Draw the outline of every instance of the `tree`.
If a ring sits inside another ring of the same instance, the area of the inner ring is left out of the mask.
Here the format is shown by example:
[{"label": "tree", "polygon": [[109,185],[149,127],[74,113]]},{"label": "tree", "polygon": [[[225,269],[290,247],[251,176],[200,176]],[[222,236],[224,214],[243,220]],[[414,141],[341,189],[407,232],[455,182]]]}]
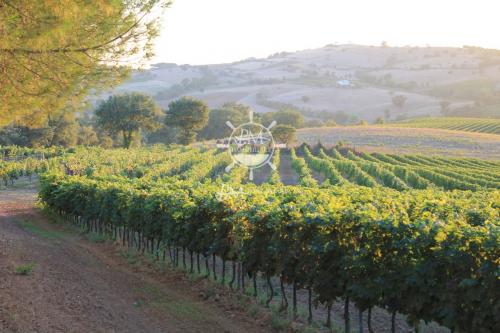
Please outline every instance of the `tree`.
[{"label": "tree", "polygon": [[274,116],[276,112],[266,112],[262,114],[260,118],[260,122],[264,125],[267,126],[272,123],[273,119],[274,121]]},{"label": "tree", "polygon": [[129,148],[133,140],[141,130],[152,131],[157,130],[162,124],[157,120],[162,113],[151,97],[137,93],[130,93],[128,94],[110,96],[106,101],[101,102],[95,112],[97,118],[97,124],[105,130],[115,135],[121,133],[123,140],[123,147]]},{"label": "tree", "polygon": [[76,145],[78,138],[79,124],[76,122],[74,114],[71,110],[66,110],[59,115],[55,117],[50,117],[48,121],[48,125],[53,131],[53,135],[49,145],[55,145],[67,147],[71,147]]},{"label": "tree", "polygon": [[315,127],[319,127],[324,126],[324,122],[320,121],[322,120],[314,119],[310,119],[312,120],[309,120],[304,123],[304,127],[311,128]]},{"label": "tree", "polygon": [[147,142],[150,144],[155,144],[159,143],[166,144],[172,144],[177,142],[178,132],[179,134],[179,128],[175,127],[166,126],[162,126],[161,128],[154,132],[148,133],[147,136]]},{"label": "tree", "polygon": [[208,118],[208,106],[202,101],[187,97],[183,97],[174,101],[169,104],[165,119],[165,123],[167,126],[171,126],[179,128],[178,139],[179,143],[184,144],[188,144],[194,141],[196,136],[196,133],[206,125]]},{"label": "tree", "polygon": [[75,146],[77,143],[77,136],[79,125],[74,115],[71,110],[65,110],[51,116],[45,123],[35,127],[30,127],[22,125],[10,126],[3,127],[0,131],[0,144],[5,145],[15,145],[29,147],[45,147],[55,145],[67,147]]},{"label": "tree", "polygon": [[279,143],[291,144],[295,139],[296,130],[294,127],[287,125],[277,125],[271,129],[272,134],[276,142]]},{"label": "tree", "polygon": [[335,127],[339,125],[333,120],[328,120],[324,122],[324,126],[327,127]]},{"label": "tree", "polygon": [[302,126],[304,122],[304,119],[302,115],[298,111],[289,109],[282,109],[272,115],[274,120],[279,124],[292,126],[296,128],[298,128]]},{"label": "tree", "polygon": [[207,139],[213,139],[226,138],[230,136],[232,130],[225,124],[228,120],[235,126],[237,126],[248,121],[248,116],[250,109],[249,107],[235,103],[226,103],[221,108],[210,110],[208,117],[208,121],[206,125],[199,134],[200,138]]},{"label": "tree", "polygon": [[25,124],[24,118],[30,115],[31,121],[36,120],[38,125],[45,122],[50,111],[62,109],[69,101],[73,103],[84,98],[92,88],[96,91],[114,84],[124,78],[128,71],[124,64],[135,58],[148,60],[152,55],[152,42],[158,31],[157,20],[165,7],[169,4],[169,0],[152,0],[136,1],[122,0],[112,1],[108,0],[64,1],[0,0],[0,127],[14,121],[18,124]]},{"label": "tree", "polygon": [[87,125],[81,127],[79,132],[78,135],[78,145],[89,146],[98,145],[99,141],[97,134],[92,127],[92,126]]},{"label": "tree", "polygon": [[446,115],[449,113],[449,108],[451,104],[449,101],[444,100],[440,102],[441,112],[441,114]]},{"label": "tree", "polygon": [[401,108],[404,106],[407,100],[407,97],[403,95],[396,95],[392,97],[392,102],[394,106]]},{"label": "tree", "polygon": [[385,123],[385,119],[382,117],[377,117],[374,123],[377,124],[383,124]]}]

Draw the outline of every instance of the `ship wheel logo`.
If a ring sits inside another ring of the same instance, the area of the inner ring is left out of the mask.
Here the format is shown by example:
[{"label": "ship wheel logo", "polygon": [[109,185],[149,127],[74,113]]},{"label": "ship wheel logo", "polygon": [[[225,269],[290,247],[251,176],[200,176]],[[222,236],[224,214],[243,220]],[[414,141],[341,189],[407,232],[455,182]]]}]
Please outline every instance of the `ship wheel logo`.
[{"label": "ship wheel logo", "polygon": [[225,148],[229,150],[233,162],[224,169],[229,173],[231,169],[238,165],[249,168],[249,179],[253,181],[253,170],[261,167],[267,164],[275,171],[277,167],[271,162],[275,149],[283,148],[287,145],[275,143],[271,130],[277,124],[275,120],[267,127],[253,121],[253,112],[249,111],[249,122],[240,125],[236,127],[229,121],[225,122],[232,130],[231,137],[223,144],[217,144],[217,148]]}]

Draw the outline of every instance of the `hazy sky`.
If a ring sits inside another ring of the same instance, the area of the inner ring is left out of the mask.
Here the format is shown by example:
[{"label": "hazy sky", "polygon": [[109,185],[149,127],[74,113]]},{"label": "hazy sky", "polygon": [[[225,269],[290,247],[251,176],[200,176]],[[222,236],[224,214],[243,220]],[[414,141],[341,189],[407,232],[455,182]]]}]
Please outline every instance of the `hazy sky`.
[{"label": "hazy sky", "polygon": [[165,12],[161,35],[156,42],[157,46],[155,62],[174,62],[180,64],[204,64],[229,62],[251,57],[265,57],[276,52],[320,47],[330,43],[349,43],[378,45],[384,40],[391,45],[414,45],[451,46],[474,45],[500,49],[500,0],[292,0],[175,0],[174,4]]}]

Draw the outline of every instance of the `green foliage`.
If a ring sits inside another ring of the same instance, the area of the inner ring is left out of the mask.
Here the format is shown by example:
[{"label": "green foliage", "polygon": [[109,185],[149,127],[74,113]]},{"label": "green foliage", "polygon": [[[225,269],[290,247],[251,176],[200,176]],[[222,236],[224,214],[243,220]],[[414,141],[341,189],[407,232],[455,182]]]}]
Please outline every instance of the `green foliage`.
[{"label": "green foliage", "polygon": [[53,116],[49,116],[48,125],[53,131],[53,135],[50,142],[48,146],[57,146],[72,147],[76,145],[78,138],[79,124],[76,122],[74,114],[69,110],[67,110],[59,115]]},{"label": "green foliage", "polygon": [[78,145],[87,146],[93,146],[98,144],[99,140],[97,134],[94,129],[90,126],[89,125],[87,126],[82,126],[79,131],[78,134],[77,139]]},{"label": "green foliage", "polygon": [[18,275],[29,275],[32,273],[34,266],[35,268],[35,263],[29,263],[27,264],[21,265],[16,267],[15,269],[15,273]]},{"label": "green foliage", "polygon": [[275,120],[278,124],[283,125],[287,125],[291,126],[295,128],[299,128],[303,126],[304,120],[303,116],[298,111],[290,109],[283,109],[273,114],[273,120]]},{"label": "green foliage", "polygon": [[290,151],[292,164],[292,168],[296,171],[299,176],[300,185],[308,187],[312,187],[317,186],[317,182],[312,176],[306,162],[303,158],[297,156],[294,148],[291,148]]},{"label": "green foliage", "polygon": [[279,124],[271,129],[271,131],[275,141],[278,143],[290,144],[294,142],[295,141],[295,137],[296,131],[295,127],[287,125],[283,125]]},{"label": "green foliage", "polygon": [[279,111],[275,112],[267,112],[262,115],[262,121],[265,126],[269,125],[272,121],[276,121],[280,125],[287,125],[295,128],[299,128],[303,126],[304,122],[304,118],[302,114],[298,111],[294,109],[290,108],[284,108]]},{"label": "green foliage", "polygon": [[320,148],[319,157],[326,160],[331,160],[335,168],[342,176],[344,178],[355,184],[363,186],[372,187],[377,185],[376,181],[369,175],[362,170],[356,163],[349,160],[345,158],[334,148],[332,148],[331,152],[333,159],[327,155]]},{"label": "green foliage", "polygon": [[180,129],[178,136],[179,143],[184,144],[188,144],[194,141],[197,131],[201,130],[206,125],[208,118],[208,106],[202,101],[187,97],[183,97],[170,103],[166,115],[165,122],[167,126],[177,127]]},{"label": "green foliage", "polygon": [[48,230],[42,227],[41,226],[28,221],[22,221],[20,225],[22,229],[38,236],[46,239],[53,240],[57,239],[61,237],[60,233],[56,231]]},{"label": "green foliage", "polygon": [[490,79],[477,79],[475,80],[470,80],[462,81],[436,87],[431,92],[431,93],[442,98],[451,99],[472,100],[482,104],[500,103],[500,98],[496,89],[497,82]]},{"label": "green foliage", "polygon": [[357,156],[352,152],[348,150],[347,157],[351,160],[356,162],[357,166],[384,186],[398,190],[405,190],[409,188],[405,182],[395,175],[395,173],[381,166],[377,163],[373,163],[371,160],[366,161],[361,158]]},{"label": "green foliage", "polygon": [[234,103],[226,103],[221,108],[210,110],[208,117],[208,121],[206,125],[199,134],[199,137],[203,139],[215,139],[228,138],[231,134],[232,129],[225,124],[228,120],[235,126],[248,122],[248,116],[250,109],[246,106]]},{"label": "green foliage", "polygon": [[496,134],[500,134],[500,119],[474,118],[439,117],[434,117],[430,118],[419,118],[393,123],[388,125],[400,127],[421,128],[438,128],[443,129],[463,131]]},{"label": "green foliage", "polygon": [[291,321],[279,313],[274,311],[273,310],[271,321],[271,326],[274,330],[281,331],[289,331],[291,323]]},{"label": "green foliage", "polygon": [[275,149],[272,159],[272,164],[275,168],[271,170],[268,181],[269,184],[279,184],[281,183],[279,170],[280,164],[280,156],[281,154],[279,149]]},{"label": "green foliage", "polygon": [[184,79],[181,84],[176,84],[172,86],[165,90],[158,92],[155,97],[159,100],[166,100],[178,97],[189,92],[198,91],[202,92],[208,87],[217,83],[217,77],[210,71],[206,71],[202,77],[198,78]]},{"label": "green foliage", "polygon": [[[411,322],[432,321],[464,333],[491,333],[500,323],[497,315],[500,304],[496,294],[498,290],[498,252],[500,220],[499,161],[444,158],[413,155],[361,154],[344,147],[330,150],[313,149],[304,146],[300,148],[305,159],[299,158],[292,149],[292,162],[304,183],[313,165],[330,177],[341,175],[340,186],[285,186],[279,182],[257,186],[242,182],[243,176],[225,180],[218,171],[232,161],[226,155],[214,150],[183,147],[105,150],[97,148],[78,148],[59,156],[52,150],[51,172],[41,175],[40,199],[50,208],[67,216],[79,217],[83,223],[98,222],[102,230],[120,228],[167,247],[182,248],[207,256],[215,255],[225,260],[240,262],[249,274],[280,277],[287,283],[295,282],[298,288],[313,288],[316,302],[323,304],[347,297],[359,308],[379,307],[405,315]],[[219,196],[223,180],[242,190],[238,195]],[[34,150],[7,147],[1,151],[6,156],[34,154]],[[356,185],[371,178],[378,183],[372,187]],[[426,190],[410,189],[423,180]],[[454,190],[466,185],[472,185],[471,190]],[[18,165],[19,161],[9,161],[2,165]]]},{"label": "green foliage", "polygon": [[[432,88],[429,92],[432,95],[442,98],[461,101],[465,100],[474,101],[471,104],[458,107],[442,107],[442,114],[449,117],[465,117],[488,118],[500,118],[500,98],[497,89],[498,82],[488,78],[486,79],[475,79],[456,82]],[[491,54],[491,59],[498,62],[498,55]]]},{"label": "green foliage", "polygon": [[129,148],[134,138],[138,135],[140,130],[153,131],[161,127],[161,125],[158,119],[161,114],[160,110],[152,98],[146,95],[135,93],[111,96],[105,101],[100,103],[95,112],[96,117],[98,118],[97,122],[99,126],[113,134],[121,133],[123,137],[123,147]]},{"label": "green foliage", "polygon": [[98,233],[92,232],[90,232],[85,235],[85,238],[89,241],[93,243],[103,243],[109,239],[104,235]]},{"label": "green foliage", "polygon": [[304,147],[303,152],[304,150],[304,158],[308,165],[314,170],[325,175],[326,179],[333,185],[340,185],[346,182],[344,178],[334,165],[332,160],[323,158],[319,158],[313,155],[310,151],[308,147]]},{"label": "green foliage", "polygon": [[4,161],[0,160],[0,180],[4,186],[14,185],[14,181],[24,176],[31,178],[32,175],[46,171],[49,169],[49,162],[45,160],[41,160],[37,158],[34,158],[29,156],[24,158],[20,157],[18,160],[17,156],[10,161]]},{"label": "green foliage", "polygon": [[[80,217],[85,221],[99,221],[105,231],[115,226],[138,233],[144,238],[203,254],[241,262],[248,273],[283,277],[284,281],[295,281],[299,288],[312,287],[318,303],[326,304],[336,299],[348,297],[361,309],[376,306],[406,315],[412,321],[419,319],[436,322],[461,332],[491,332],[499,323],[496,314],[500,305],[494,295],[497,289],[499,210],[500,194],[498,190],[444,191],[435,188],[397,191],[379,186],[369,187],[349,184],[346,178],[341,186],[317,187],[241,184],[242,194],[220,198],[216,195],[220,190],[220,179],[207,178],[208,161],[218,155],[211,151],[200,151],[190,148],[108,151],[104,155],[100,149],[81,150],[74,156],[62,157],[68,163],[79,163],[82,172],[92,165],[92,173],[71,176],[58,172],[42,176],[40,198],[53,210]],[[362,155],[348,158],[333,150],[328,156],[320,151],[317,158],[304,146],[304,156],[318,165],[336,168],[335,160],[341,161],[348,168],[364,159]],[[380,167],[398,166],[414,170],[426,170],[426,158],[380,155],[395,164],[379,161]],[[461,159],[480,173],[489,166],[496,171],[499,167],[497,162]],[[187,175],[183,166],[192,158],[191,168],[199,171]],[[436,160],[441,169],[446,162],[450,171],[455,160]],[[368,162],[377,164],[378,157],[369,156]],[[137,172],[141,166],[153,167],[144,169],[138,179]]]},{"label": "green foliage", "polygon": [[158,7],[168,5],[168,0],[124,1],[93,0],[87,1],[66,1],[62,2],[19,0],[14,2],[2,0],[0,4],[0,30],[2,34],[0,41],[0,67],[2,71],[0,78],[0,95],[2,99],[0,106],[0,126],[6,125],[15,120],[17,124],[35,126],[45,122],[48,114],[69,105],[77,105],[93,88],[98,89],[115,84],[124,78],[128,71],[122,64],[134,57],[149,59],[152,55],[152,42],[157,33],[157,18],[162,11]]},{"label": "green foliage", "polygon": [[399,108],[405,107],[404,106],[407,100],[407,97],[403,95],[396,95],[392,97],[392,101],[393,105]]},{"label": "green foliage", "polygon": [[55,145],[67,147],[75,146],[77,142],[77,135],[79,128],[78,124],[70,113],[67,113],[55,118],[51,118],[46,122],[45,126],[32,128],[25,126],[7,126],[0,129],[0,145],[14,145],[39,148],[42,147],[47,147]]}]

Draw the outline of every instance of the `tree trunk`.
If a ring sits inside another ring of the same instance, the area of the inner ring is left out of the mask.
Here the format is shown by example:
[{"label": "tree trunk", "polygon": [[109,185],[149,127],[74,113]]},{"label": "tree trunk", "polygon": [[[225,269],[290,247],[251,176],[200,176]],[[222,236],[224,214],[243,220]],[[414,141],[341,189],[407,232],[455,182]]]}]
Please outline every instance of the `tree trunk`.
[{"label": "tree trunk", "polygon": [[373,329],[372,328],[372,321],[371,323],[372,315],[372,307],[369,307],[368,310],[368,316],[367,320],[368,324],[368,329],[369,333],[374,333]]},{"label": "tree trunk", "polygon": [[359,333],[363,333],[364,332],[363,323],[363,311],[360,309],[358,309],[359,326]]},{"label": "tree trunk", "polygon": [[240,290],[241,286],[241,265],[238,261],[237,266],[237,289]]},{"label": "tree trunk", "polygon": [[293,293],[292,297],[293,309],[293,315],[295,319],[297,316],[297,285],[294,278],[293,285]]},{"label": "tree trunk", "polygon": [[224,259],[222,259],[222,283],[224,286],[225,282],[225,276],[226,260]]},{"label": "tree trunk", "polygon": [[350,322],[349,303],[349,298],[348,295],[345,299],[344,312],[345,330],[345,333],[350,333]]},{"label": "tree trunk", "polygon": [[215,253],[213,254],[212,255],[212,265],[213,275],[214,281],[217,281],[216,264],[216,257]]},{"label": "tree trunk", "polygon": [[190,272],[191,274],[194,273],[194,265],[193,252],[194,251],[190,250]]},{"label": "tree trunk", "polygon": [[414,326],[415,333],[420,333],[420,321],[418,320],[416,320]]},{"label": "tree trunk", "polygon": [[257,272],[254,272],[253,275],[253,281],[254,295],[252,296],[257,297],[258,293],[257,288]]},{"label": "tree trunk", "polygon": [[130,148],[132,142],[133,132],[134,131],[127,131],[129,132],[123,131],[123,142],[124,148]]},{"label": "tree trunk", "polygon": [[210,275],[209,260],[208,254],[206,257],[205,255],[205,266],[206,272],[206,276],[208,279]]},{"label": "tree trunk", "polygon": [[267,283],[269,288],[269,292],[268,299],[266,301],[266,307],[269,307],[270,302],[272,301],[274,292],[270,276],[270,274],[267,274],[266,277]]},{"label": "tree trunk", "polygon": [[233,285],[236,278],[236,262],[234,261],[232,261],[232,276],[231,280],[229,284],[230,288],[233,289]]},{"label": "tree trunk", "polygon": [[288,311],[288,301],[284,285],[283,281],[283,277],[281,275],[280,280],[280,284],[282,296],[282,306],[281,304],[282,310]]},{"label": "tree trunk", "polygon": [[310,286],[308,289],[308,310],[309,314],[308,319],[308,323],[311,324],[312,322],[313,317],[312,308],[312,289]]},{"label": "tree trunk", "polygon": [[331,328],[331,313],[333,301],[329,301],[327,305],[327,318],[325,326],[329,328]]},{"label": "tree trunk", "polygon": [[186,256],[185,254],[186,250],[184,246],[182,249],[182,258],[183,264],[183,268],[185,271],[187,267],[186,264]]},{"label": "tree trunk", "polygon": [[245,291],[245,274],[246,272],[244,264],[242,262],[241,267],[241,287],[244,294]]}]

